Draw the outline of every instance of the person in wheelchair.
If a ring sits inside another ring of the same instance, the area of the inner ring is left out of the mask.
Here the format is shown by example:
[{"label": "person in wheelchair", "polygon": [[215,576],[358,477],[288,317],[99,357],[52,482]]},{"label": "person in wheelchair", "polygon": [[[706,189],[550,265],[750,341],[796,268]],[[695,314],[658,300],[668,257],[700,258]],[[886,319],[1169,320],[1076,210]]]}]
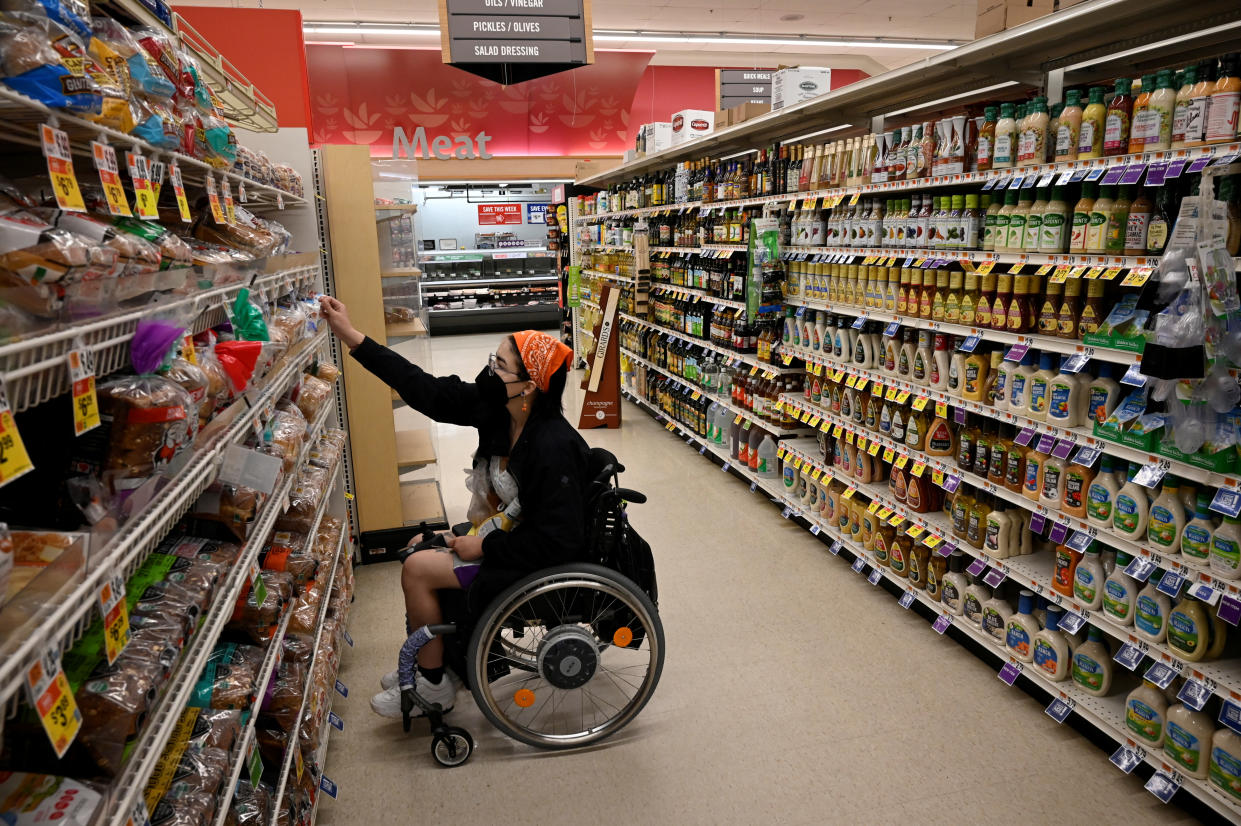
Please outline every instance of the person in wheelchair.
[{"label": "person in wheelchair", "polygon": [[[480,436],[467,483],[472,495],[468,516],[473,526],[468,535],[445,535],[443,547],[413,551],[403,560],[401,573],[408,629],[442,622],[439,589],[465,589],[468,604],[481,609],[508,585],[533,572],[579,559],[585,545],[584,496],[588,481],[589,447],[563,415],[562,402],[572,351],[554,337],[534,330],[507,335],[471,384],[455,376],[435,377],[361,333],[351,324],[344,303],[325,295],[320,301],[322,312],[335,334],[361,365],[394,389],[408,405],[437,421],[476,428]],[[443,639],[436,638],[417,651],[417,693],[447,711],[453,708],[456,690],[451,677],[445,675]],[[401,694],[395,670],[381,680],[382,691],[371,699],[372,710],[385,717],[401,718]]]}]

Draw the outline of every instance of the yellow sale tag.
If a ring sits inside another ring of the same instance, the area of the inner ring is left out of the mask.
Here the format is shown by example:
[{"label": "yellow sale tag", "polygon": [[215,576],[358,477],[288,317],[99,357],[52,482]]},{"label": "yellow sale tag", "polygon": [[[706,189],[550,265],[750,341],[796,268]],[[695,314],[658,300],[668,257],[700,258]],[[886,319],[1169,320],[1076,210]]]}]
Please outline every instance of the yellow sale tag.
[{"label": "yellow sale tag", "polygon": [[777,452],[777,458],[782,461],[785,457],[786,453],[784,448],[779,448]]},{"label": "yellow sale tag", "polygon": [[983,275],[990,273],[993,269],[996,263],[994,260],[989,260],[979,265],[976,271],[978,274]]},{"label": "yellow sale tag", "polygon": [[183,340],[181,349],[182,357],[191,363],[197,365],[196,349],[194,343],[192,335],[186,335]]},{"label": "yellow sale tag", "polygon": [[734,424],[740,424],[743,418],[742,414],[737,414],[737,415],[734,420]]},{"label": "yellow sale tag", "polygon": [[211,211],[213,218],[217,224],[222,224],[226,223],[226,217],[222,206],[215,179],[209,173],[206,177],[206,187]]},{"label": "yellow sale tag", "polygon": [[929,398],[925,396],[917,396],[912,403],[912,408],[916,411],[920,412],[925,409],[925,408],[929,402]]},{"label": "yellow sale tag", "polygon": [[842,427],[838,424],[835,424],[832,430],[832,436],[839,439],[843,431]]},{"label": "yellow sale tag", "polygon": [[821,416],[815,415],[810,419],[809,426],[813,428],[818,426],[821,420]]},{"label": "yellow sale tag", "polygon": [[304,763],[302,753],[302,749],[296,743],[293,749],[294,753],[296,775],[299,781],[302,779],[304,772]]},{"label": "yellow sale tag", "polygon": [[1008,272],[1015,275],[1020,274],[1022,269],[1024,265],[1020,263],[1016,263],[1011,266]]},{"label": "yellow sale tag", "polygon": [[854,374],[850,374],[845,381],[846,386],[850,388],[855,388],[857,383],[857,378]]},{"label": "yellow sale tag", "polygon": [[17,428],[2,383],[0,383],[0,487],[32,470],[33,466]]},{"label": "yellow sale tag", "polygon": [[872,441],[869,445],[868,450],[868,454],[872,456],[877,455],[881,447],[881,445],[876,441]]},{"label": "yellow sale tag", "polygon": [[1067,265],[1061,265],[1057,267],[1048,282],[1057,284],[1064,283],[1068,278],[1070,267]]},{"label": "yellow sale tag", "polygon": [[822,469],[816,468],[811,474],[812,480],[817,481],[819,480],[822,474]]},{"label": "yellow sale tag", "polygon": [[124,578],[117,576],[113,581],[104,583],[98,594],[98,602],[104,627],[106,653],[109,664],[113,664],[130,639],[130,629],[125,598]]},{"label": "yellow sale tag", "polygon": [[843,498],[848,499],[852,498],[856,491],[856,487],[851,486],[842,494]]},{"label": "yellow sale tag", "polygon": [[28,670],[26,677],[29,698],[40,719],[46,733],[58,758],[63,757],[75,738],[81,726],[82,717],[61,666],[58,655],[53,653],[43,657]]},{"label": "yellow sale tag", "polygon": [[229,180],[225,178],[221,180],[222,192],[222,199],[227,223],[231,225],[236,224],[236,219],[235,208]]},{"label": "yellow sale tag", "polygon": [[913,465],[910,472],[916,477],[921,477],[927,465],[921,461],[916,461]]},{"label": "yellow sale tag", "polygon": [[675,429],[675,425],[672,421],[668,421],[665,425],[666,430],[671,432]]},{"label": "yellow sale tag", "polygon": [[1145,284],[1152,274],[1153,270],[1149,268],[1135,268],[1128,273],[1121,283],[1122,286],[1141,286]]},{"label": "yellow sale tag", "polygon": [[820,426],[820,431],[824,433],[828,433],[831,429],[831,422],[824,420]]},{"label": "yellow sale tag", "polygon": [[817,208],[818,202],[818,198],[812,197],[807,199],[803,202],[802,209],[805,210],[811,210]]},{"label": "yellow sale tag", "polygon": [[890,447],[885,447],[883,454],[883,462],[891,463],[895,455],[895,451]]},{"label": "yellow sale tag", "polygon": [[903,454],[897,457],[894,463],[895,467],[899,469],[904,469],[907,464],[908,464],[909,458],[907,455]]},{"label": "yellow sale tag", "polygon": [[887,519],[894,513],[890,508],[881,506],[881,508],[878,514],[881,519]]},{"label": "yellow sale tag", "polygon": [[921,526],[913,523],[909,528],[906,529],[906,534],[916,539],[920,537],[926,530]]},{"label": "yellow sale tag", "polygon": [[1041,276],[1046,274],[1051,270],[1053,265],[1049,264],[1045,264],[1035,271],[1035,275]]},{"label": "yellow sale tag", "polygon": [[899,527],[904,521],[904,517],[899,514],[895,514],[887,520],[889,525],[895,527]]},{"label": "yellow sale tag", "polygon": [[157,197],[151,183],[149,166],[146,158],[139,153],[133,152],[126,152],[127,166],[135,193],[135,210],[140,218],[147,220],[154,220],[158,218],[158,212],[156,206]]},{"label": "yellow sale tag", "polygon": [[692,400],[696,401],[700,399],[701,395],[699,391],[693,391],[691,395]]},{"label": "yellow sale tag", "polygon": [[1083,277],[1088,280],[1093,280],[1099,278],[1105,268],[1101,266],[1095,266],[1086,271]]},{"label": "yellow sale tag", "polygon": [[114,149],[109,145],[98,142],[91,142],[94,161],[99,174],[110,213],[115,216],[133,217],[130,209],[120,180],[118,163]]},{"label": "yellow sale tag", "polygon": [[98,406],[93,358],[91,353],[79,339],[74,342],[77,346],[66,355],[72,390],[74,427],[75,435],[80,435],[99,426],[101,422]]},{"label": "yellow sale tag", "polygon": [[894,401],[899,391],[897,387],[893,386],[888,386],[885,391],[884,398],[888,401]]},{"label": "yellow sale tag", "polygon": [[875,262],[876,256],[871,256],[865,257],[862,263],[864,265],[870,265]]},{"label": "yellow sale tag", "polygon": [[938,486],[942,487],[944,479],[944,475],[942,471],[938,469],[934,469],[932,475],[933,482]]},{"label": "yellow sale tag", "polygon": [[158,204],[162,189],[166,169],[164,163],[157,161],[152,161],[149,165],[150,184],[156,204]]},{"label": "yellow sale tag", "polygon": [[845,432],[845,442],[851,445],[854,443],[854,432],[850,430]]},{"label": "yellow sale tag", "polygon": [[73,166],[70,143],[67,133],[44,123],[41,127],[41,141],[58,206],[61,210],[84,212],[85,207]]},{"label": "yellow sale tag", "polygon": [[793,467],[799,471],[802,466],[802,461],[801,457],[796,457],[793,462]]},{"label": "yellow sale tag", "polygon": [[1072,267],[1069,271],[1069,276],[1075,278],[1081,277],[1087,270],[1087,265],[1079,265]]},{"label": "yellow sale tag", "polygon": [[880,506],[879,502],[876,500],[872,500],[867,507],[867,511],[872,514],[875,514],[878,510]]},{"label": "yellow sale tag", "polygon": [[855,389],[860,392],[865,390],[868,383],[868,379],[866,377],[862,377],[857,381]]},{"label": "yellow sale tag", "polygon": [[860,198],[861,194],[859,190],[858,192],[854,192],[850,198],[849,203],[851,205],[856,205]]},{"label": "yellow sale tag", "polygon": [[904,404],[909,398],[911,394],[910,391],[902,389],[898,394],[896,400],[900,404]]},{"label": "yellow sale tag", "polygon": [[815,362],[814,367],[814,374],[817,376],[822,376],[823,372],[823,365]]},{"label": "yellow sale tag", "polygon": [[935,413],[938,418],[946,418],[948,414],[948,408],[947,404],[941,401],[936,401],[935,406]]},{"label": "yellow sale tag", "polygon": [[805,424],[809,423],[811,415],[808,410],[803,410],[801,414],[800,419],[801,423]]},{"label": "yellow sale tag", "polygon": [[943,543],[943,538],[930,533],[922,542],[933,550]]},{"label": "yellow sale tag", "polygon": [[1101,280],[1109,281],[1115,278],[1120,272],[1122,268],[1120,267],[1110,267],[1100,277]]},{"label": "yellow sale tag", "polygon": [[181,221],[188,224],[192,220],[179,167],[176,161],[173,161],[169,168],[169,177],[174,189],[175,200],[176,200]]},{"label": "yellow sale tag", "polygon": [[865,450],[868,444],[867,438],[859,434],[856,440],[856,445],[859,450]]}]

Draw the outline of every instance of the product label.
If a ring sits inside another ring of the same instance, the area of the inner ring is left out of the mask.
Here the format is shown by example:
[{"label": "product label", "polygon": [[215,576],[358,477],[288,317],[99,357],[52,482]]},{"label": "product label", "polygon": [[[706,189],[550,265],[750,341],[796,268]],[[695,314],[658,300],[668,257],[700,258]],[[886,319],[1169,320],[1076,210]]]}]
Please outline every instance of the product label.
[{"label": "product label", "polygon": [[1055,383],[1050,386],[1047,414],[1048,420],[1067,420],[1070,416],[1070,409],[1071,387],[1061,383]]},{"label": "product label", "polygon": [[1168,621],[1168,642],[1171,647],[1185,653],[1194,653],[1203,643],[1201,630],[1188,614],[1175,610],[1170,614]]},{"label": "product label", "polygon": [[1059,494],[1059,488],[1062,471],[1061,467],[1049,463],[1045,465],[1043,472],[1043,487],[1041,493],[1041,497],[1046,500],[1058,501],[1062,498]]},{"label": "product label", "polygon": [[1104,148],[1110,154],[1127,151],[1129,134],[1129,117],[1124,113],[1117,110],[1112,110],[1107,113],[1104,129]]},{"label": "product label", "polygon": [[1211,754],[1211,760],[1208,771],[1208,777],[1212,783],[1236,799],[1241,801],[1241,757],[1230,753],[1219,747],[1213,747]]},{"label": "product label", "polygon": [[1000,525],[998,521],[994,520],[989,517],[987,521],[986,535],[984,541],[984,548],[990,552],[999,551],[998,536],[999,538]]},{"label": "product label", "polygon": [[1097,577],[1089,568],[1080,565],[1075,569],[1073,590],[1075,598],[1087,604],[1092,604],[1095,600],[1099,583]]},{"label": "product label", "polygon": [[1134,734],[1150,743],[1157,743],[1162,736],[1163,724],[1161,715],[1148,705],[1138,699],[1129,699],[1126,705],[1126,725]]},{"label": "product label", "polygon": [[1027,461],[1025,471],[1025,475],[1023,483],[1023,489],[1035,493],[1040,492],[1039,487],[1039,478],[1040,461],[1036,454],[1031,453]]},{"label": "product label", "polygon": [[1086,237],[1084,249],[1089,252],[1094,251],[1101,251],[1105,248],[1108,220],[1108,215],[1101,212],[1092,211],[1089,216],[1089,222],[1086,232]]},{"label": "product label", "polygon": [[1089,213],[1081,212],[1074,212],[1072,219],[1072,224],[1069,250],[1075,252],[1083,252],[1086,248],[1087,229],[1090,223],[1090,217]]},{"label": "product label", "polygon": [[1114,617],[1124,620],[1130,616],[1131,606],[1131,592],[1123,583],[1116,580],[1109,580],[1104,583],[1103,606],[1105,612]]},{"label": "product label", "polygon": [[1095,694],[1102,690],[1104,679],[1105,667],[1089,655],[1078,652],[1073,655],[1072,659],[1071,672],[1073,680],[1084,688]]},{"label": "product label", "polygon": [[1061,124],[1057,131],[1055,143],[1055,153],[1058,158],[1064,156],[1071,154],[1075,147],[1074,137],[1072,124]]},{"label": "product label", "polygon": [[1136,601],[1135,616],[1135,626],[1150,636],[1159,637],[1163,629],[1164,619],[1158,602],[1153,598],[1147,595],[1139,595]]},{"label": "product label", "polygon": [[1125,235],[1125,248],[1145,251],[1147,243],[1147,228],[1150,217],[1150,213],[1130,213],[1127,220]]},{"label": "product label", "polygon": [[961,595],[956,584],[949,580],[943,582],[941,596],[942,602],[955,612],[957,611],[960,605]]},{"label": "product label", "polygon": [[894,543],[889,550],[889,560],[890,566],[894,572],[899,573],[906,571],[906,561],[903,548],[898,544]]},{"label": "product label", "polygon": [[1241,109],[1241,92],[1228,92],[1211,94],[1206,124],[1206,141],[1226,141],[1234,139],[1238,131],[1238,114]]},{"label": "product label", "polygon": [[1013,409],[1020,410],[1022,406],[1020,403],[1024,396],[1028,376],[1021,373],[1014,373],[1012,376],[1012,385],[1009,399],[1010,405]]},{"label": "product label", "polygon": [[1006,630],[1006,647],[1024,657],[1030,656],[1031,652],[1030,631],[1021,623],[1015,619],[1009,621]]},{"label": "product label", "polygon": [[1138,112],[1134,116],[1131,131],[1131,140],[1139,144],[1152,143],[1158,142],[1161,122],[1160,111],[1148,108]]},{"label": "product label", "polygon": [[982,625],[982,615],[983,611],[982,606],[976,595],[967,593],[963,598],[964,609],[963,613],[974,625]]},{"label": "product label", "polygon": [[1241,545],[1225,536],[1216,535],[1212,538],[1210,560],[1212,568],[1230,573],[1241,569]]},{"label": "product label", "polygon": [[1177,527],[1173,513],[1169,508],[1163,505],[1157,505],[1151,508],[1148,529],[1148,541],[1162,548],[1172,548],[1177,538]]},{"label": "product label", "polygon": [[985,535],[983,525],[978,513],[971,511],[968,516],[967,523],[966,537],[973,547],[981,547]]},{"label": "product label", "polygon": [[1004,644],[1006,640],[1005,618],[992,607],[984,607],[982,614],[982,626],[984,631],[995,639],[999,643]]},{"label": "product label", "polygon": [[1003,133],[997,135],[995,140],[994,161],[994,165],[1011,165],[1013,158],[1013,142],[1011,133]]},{"label": "product label", "polygon": [[1094,122],[1089,120],[1083,120],[1081,124],[1078,140],[1078,154],[1090,154],[1094,149],[1096,127]]},{"label": "product label", "polygon": [[1036,377],[1031,380],[1030,403],[1030,411],[1035,414],[1041,413],[1046,414],[1048,405],[1048,390],[1049,386],[1047,380],[1042,377]]},{"label": "product label", "polygon": [[1033,659],[1036,666],[1050,676],[1057,676],[1059,672],[1059,656],[1055,648],[1043,639],[1035,639]]},{"label": "product label", "polygon": [[1193,143],[1200,142],[1205,139],[1206,129],[1206,118],[1210,103],[1209,95],[1190,99],[1185,116],[1184,135],[1186,143]]},{"label": "product label", "polygon": [[1139,525],[1138,509],[1136,500],[1128,494],[1117,495],[1115,506],[1115,514],[1113,524],[1114,529],[1125,534],[1132,535],[1137,532]]},{"label": "product label", "polygon": [[1201,756],[1201,741],[1190,732],[1173,721],[1169,721],[1166,727],[1164,749],[1172,759],[1193,773],[1198,770]]}]

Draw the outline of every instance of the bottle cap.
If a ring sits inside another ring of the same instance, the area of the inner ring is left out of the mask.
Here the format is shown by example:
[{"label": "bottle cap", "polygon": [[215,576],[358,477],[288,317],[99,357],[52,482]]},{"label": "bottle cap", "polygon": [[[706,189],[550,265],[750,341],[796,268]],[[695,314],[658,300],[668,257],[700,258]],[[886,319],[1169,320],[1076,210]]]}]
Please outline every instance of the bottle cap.
[{"label": "bottle cap", "polygon": [[1064,610],[1057,605],[1048,605],[1046,611],[1044,620],[1046,630],[1051,631],[1058,631],[1059,627],[1060,617]]}]

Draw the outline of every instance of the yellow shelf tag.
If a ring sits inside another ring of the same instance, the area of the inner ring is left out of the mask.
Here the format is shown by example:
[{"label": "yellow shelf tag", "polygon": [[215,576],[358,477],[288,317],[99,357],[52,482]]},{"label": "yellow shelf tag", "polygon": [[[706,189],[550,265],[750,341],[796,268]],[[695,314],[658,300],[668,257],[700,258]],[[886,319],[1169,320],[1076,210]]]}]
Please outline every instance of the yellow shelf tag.
[{"label": "yellow shelf tag", "polygon": [[114,216],[132,217],[132,213],[129,207],[119,175],[119,167],[115,151],[110,145],[92,141],[91,146],[95,165],[98,171],[110,214]]},{"label": "yellow shelf tag", "polygon": [[925,408],[929,402],[929,398],[925,396],[917,396],[912,403],[913,410],[920,412],[925,409]]},{"label": "yellow shelf tag", "polygon": [[883,461],[888,463],[892,462],[895,455],[895,451],[890,447],[885,447],[883,453]]},{"label": "yellow shelf tag", "polygon": [[85,207],[73,166],[70,142],[67,133],[44,123],[41,127],[41,142],[53,188],[59,208],[66,211],[85,212]]},{"label": "yellow shelf tag", "polygon": [[74,340],[75,347],[66,356],[72,391],[74,427],[75,435],[80,435],[99,426],[101,422],[98,405],[93,357],[80,338]]},{"label": "yellow shelf tag", "polygon": [[97,596],[105,633],[105,644],[108,663],[112,665],[130,640],[130,631],[125,594],[125,585],[124,578],[118,575],[112,581],[104,583]]},{"label": "yellow shelf tag", "polygon": [[938,418],[946,418],[948,415],[948,407],[946,403],[937,400],[935,404],[935,413]]},{"label": "yellow shelf tag", "polygon": [[135,192],[135,209],[139,218],[146,220],[158,220],[158,212],[156,206],[157,197],[152,186],[150,171],[147,159],[138,152],[127,152],[126,157],[128,169]]},{"label": "yellow shelf tag", "polygon": [[909,462],[909,458],[906,454],[901,454],[895,459],[894,466],[899,469],[904,469]]},{"label": "yellow shelf tag", "polygon": [[921,461],[915,461],[910,471],[913,476],[920,478],[924,472],[926,467],[925,463]]},{"label": "yellow shelf tag", "polygon": [[44,656],[27,671],[26,678],[27,688],[32,707],[36,710],[45,731],[58,758],[63,757],[76,737],[82,723],[82,717],[63,671],[58,654],[54,650]]},{"label": "yellow shelf tag", "polygon": [[0,487],[32,470],[33,466],[17,428],[1,381],[0,384]]}]

